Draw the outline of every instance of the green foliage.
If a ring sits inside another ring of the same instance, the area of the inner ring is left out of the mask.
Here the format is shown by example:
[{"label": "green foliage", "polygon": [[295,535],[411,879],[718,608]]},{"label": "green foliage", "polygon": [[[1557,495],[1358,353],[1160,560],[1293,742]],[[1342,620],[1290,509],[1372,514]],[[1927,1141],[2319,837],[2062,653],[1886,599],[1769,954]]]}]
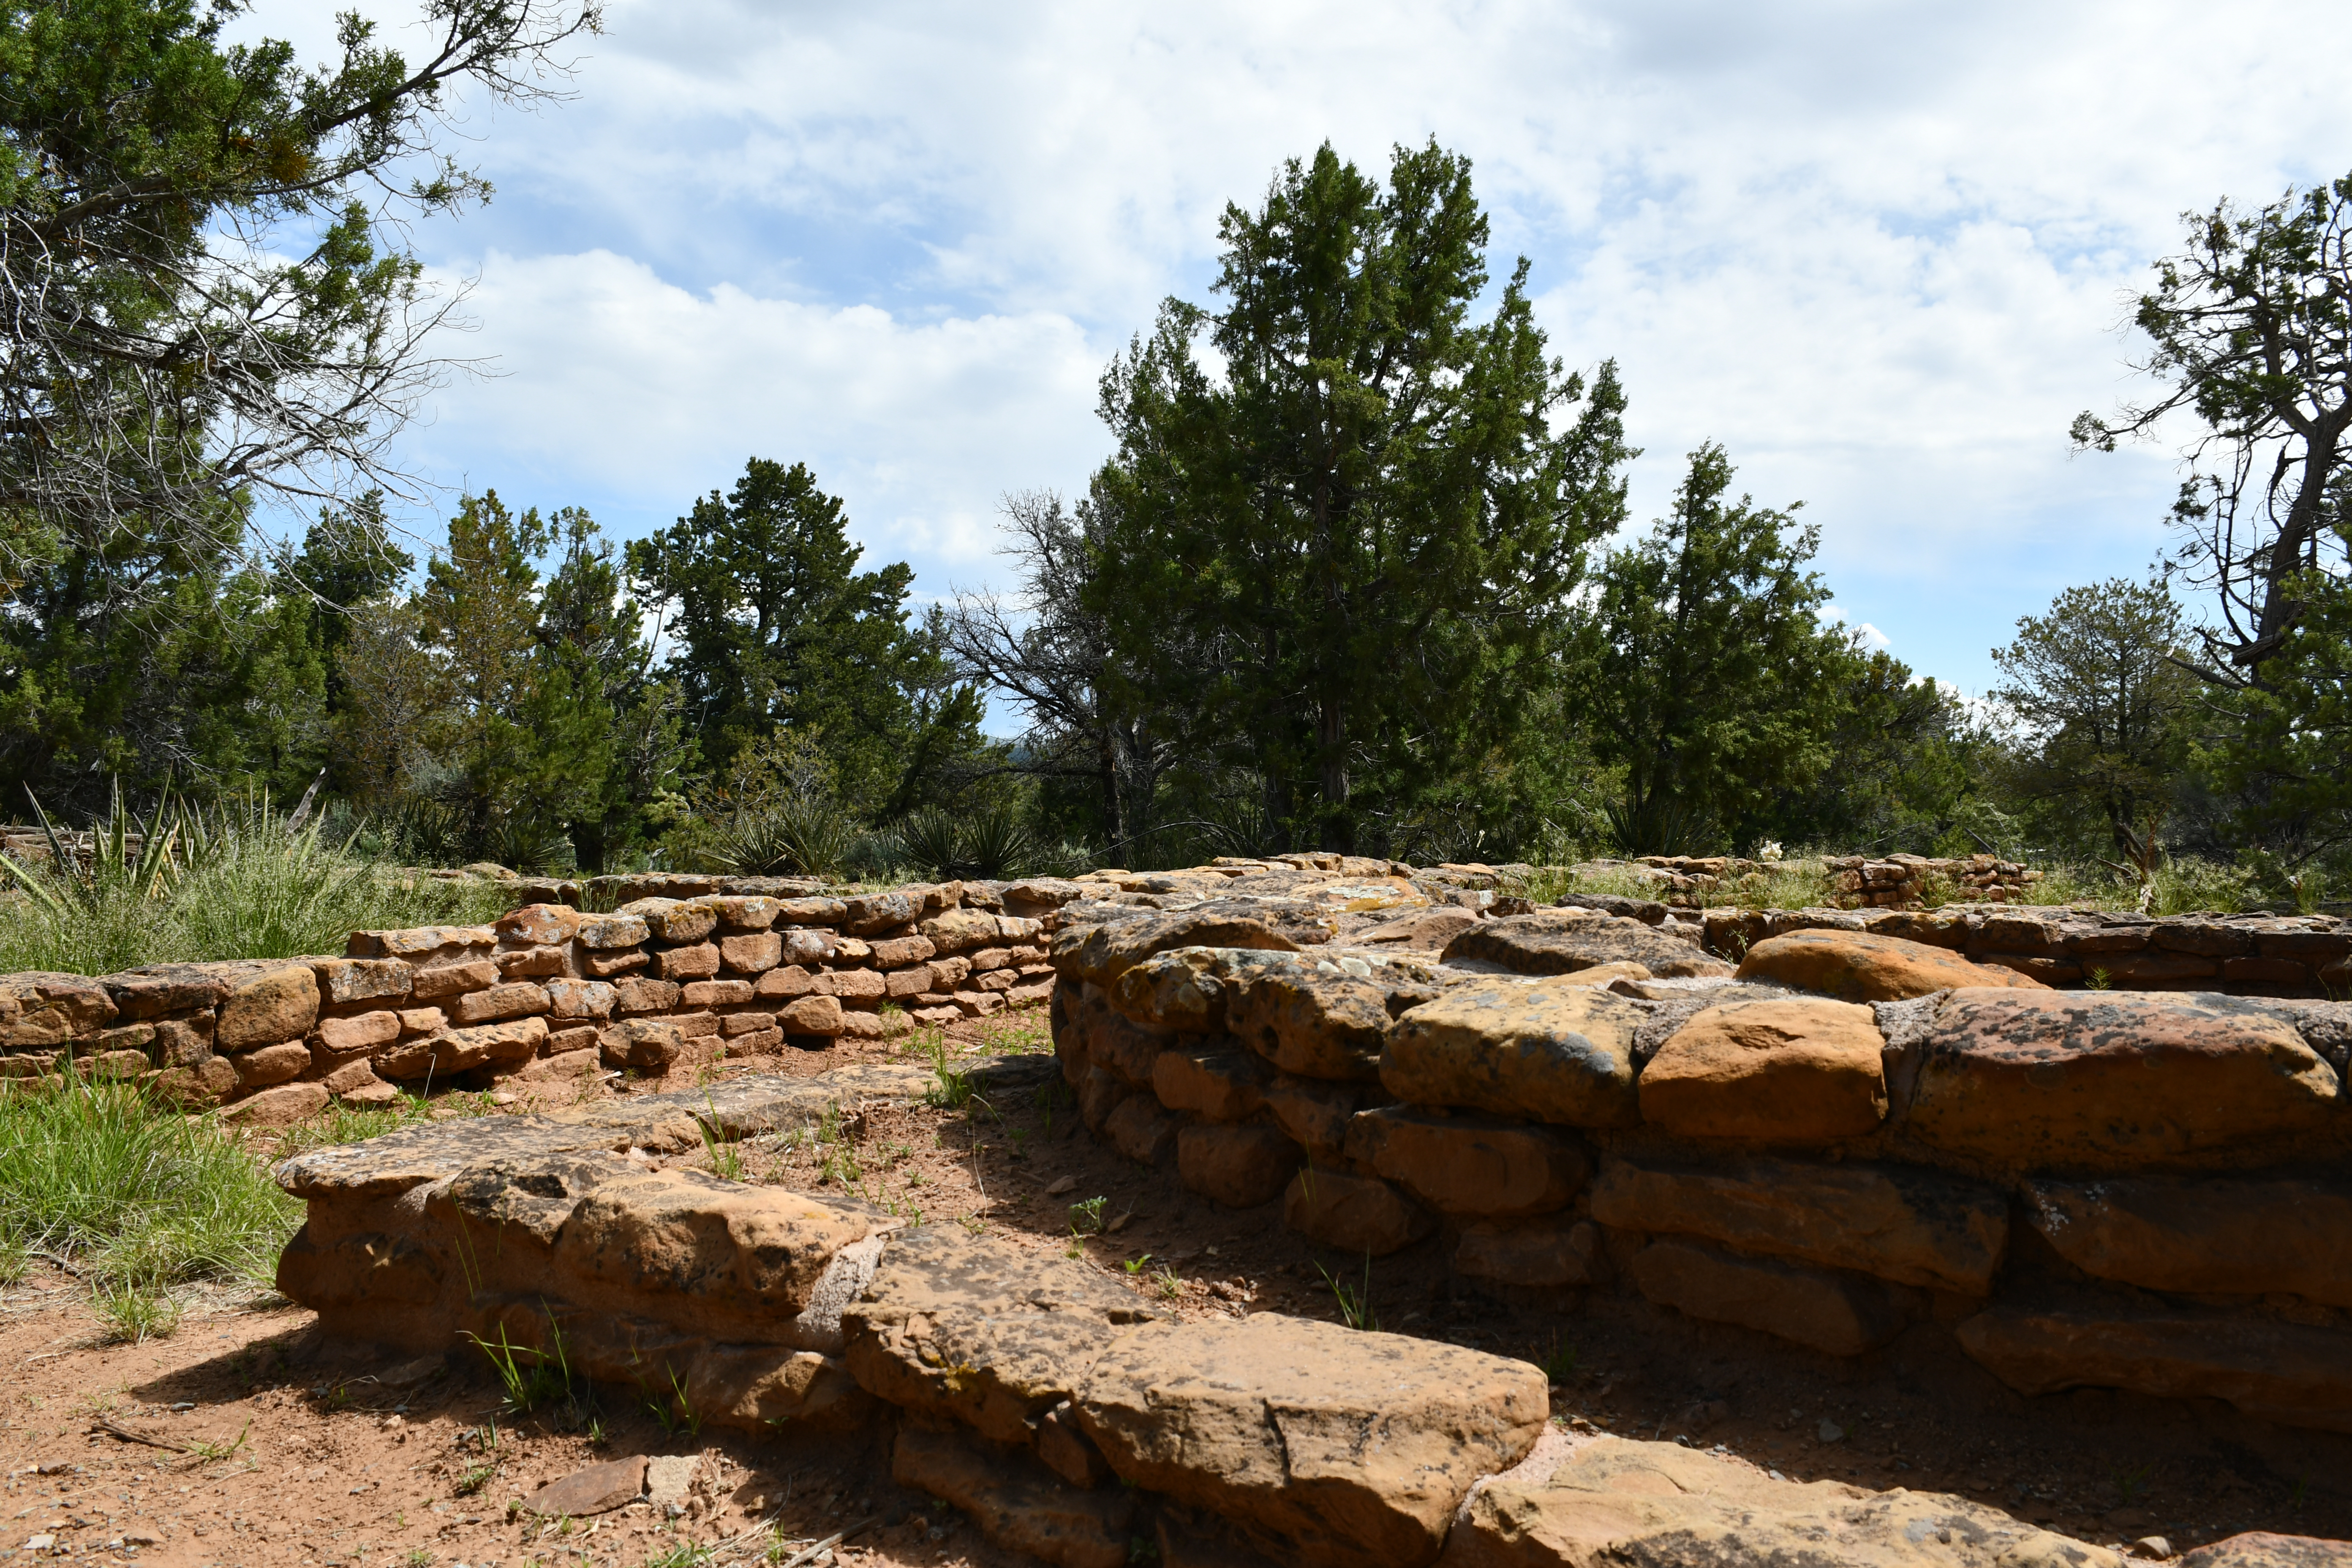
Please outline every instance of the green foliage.
[{"label": "green foliage", "polygon": [[150,1307],[135,1307],[127,1290],[152,1296],[172,1286],[203,1280],[240,1280],[264,1286],[273,1276],[278,1253],[302,1220],[301,1205],[278,1190],[262,1163],[207,1118],[194,1118],[126,1083],[87,1082],[71,1076],[0,1085],[0,1243],[16,1251],[63,1258],[97,1289],[112,1290],[124,1313],[149,1312],[150,1328],[161,1321]]},{"label": "green foliage", "polygon": [[913,812],[898,826],[898,843],[906,865],[929,876],[940,879],[1009,879],[1032,874],[1054,858],[1026,826],[1017,806],[1008,802],[961,813],[932,807]]},{"label": "green foliage", "polygon": [[[1126,708],[1144,710],[1204,793],[1222,776],[1243,775],[1281,832],[1352,848],[1368,810],[1407,805],[1475,757],[1514,758],[1529,728],[1541,664],[1559,638],[1590,542],[1618,527],[1623,509],[1622,395],[1610,364],[1588,384],[1546,356],[1521,261],[1483,323],[1468,312],[1486,287],[1487,223],[1472,192],[1468,162],[1432,145],[1396,151],[1386,189],[1331,152],[1286,164],[1258,212],[1229,205],[1221,223],[1220,314],[1176,301],[1104,376],[1101,410],[1118,445],[1090,496],[1102,532],[1090,603],[1107,627]],[[1197,351],[1205,337],[1223,368],[1213,373]]]}]

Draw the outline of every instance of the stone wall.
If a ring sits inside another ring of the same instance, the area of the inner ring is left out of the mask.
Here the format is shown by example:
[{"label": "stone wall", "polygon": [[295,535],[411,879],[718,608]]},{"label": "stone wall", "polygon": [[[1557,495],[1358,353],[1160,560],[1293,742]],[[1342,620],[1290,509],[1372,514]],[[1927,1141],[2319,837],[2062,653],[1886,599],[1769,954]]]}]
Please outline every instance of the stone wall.
[{"label": "stone wall", "polygon": [[32,1078],[73,1062],[82,1070],[143,1079],[188,1103],[226,1102],[233,1118],[280,1121],[323,1109],[331,1096],[364,1105],[430,1085],[482,1086],[509,1075],[555,1079],[616,1068],[646,1070],[850,1037],[878,1038],[936,1023],[1044,1003],[1054,978],[1043,947],[1057,902],[1077,894],[1072,884],[947,882],[845,898],[735,892],[688,899],[644,897],[604,915],[557,903],[527,903],[490,925],[354,931],[342,956],[157,966],[98,978],[47,973],[0,974],[0,1077]]},{"label": "stone wall", "polygon": [[[1458,1275],[1507,1289],[1622,1291],[1697,1319],[1745,1326],[1836,1356],[1863,1355],[1911,1333],[1944,1336],[2023,1394],[2090,1386],[2221,1399],[2270,1421],[2352,1431],[2352,1117],[2344,1090],[2352,1005],[2315,997],[2226,995],[2216,986],[2317,994],[2341,977],[2347,934],[2333,921],[2021,915],[1713,915],[1701,926],[1571,907],[1496,918],[1434,906],[1367,924],[1302,922],[1291,899],[1223,899],[1183,908],[1071,903],[1054,942],[1055,1048],[1089,1129],[1133,1159],[1172,1165],[1191,1189],[1234,1208],[1279,1203],[1283,1223],[1317,1244],[1378,1257],[1434,1237]],[[2059,991],[2040,982],[2109,964],[2118,989]]]}]

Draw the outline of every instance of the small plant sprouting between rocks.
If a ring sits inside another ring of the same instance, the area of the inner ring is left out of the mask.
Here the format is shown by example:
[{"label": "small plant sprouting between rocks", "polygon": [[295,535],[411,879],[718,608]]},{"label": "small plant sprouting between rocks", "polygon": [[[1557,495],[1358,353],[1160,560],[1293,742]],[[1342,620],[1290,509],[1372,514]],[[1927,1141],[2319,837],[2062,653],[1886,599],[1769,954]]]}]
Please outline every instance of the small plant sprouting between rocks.
[{"label": "small plant sprouting between rocks", "polygon": [[466,1336],[483,1351],[501,1384],[509,1409],[518,1414],[528,1414],[543,1402],[559,1396],[571,1401],[576,1398],[561,1327],[551,1316],[550,1326],[552,1349],[547,1352],[509,1342],[504,1323],[499,1325],[496,1343],[469,1333]]},{"label": "small plant sprouting between rocks", "polygon": [[1069,1229],[1074,1238],[1102,1234],[1107,1199],[1102,1195],[1070,1205],[1068,1209]]},{"label": "small plant sprouting between rocks", "polygon": [[745,1168],[740,1151],[733,1141],[720,1139],[716,1132],[719,1123],[713,1098],[706,1091],[706,1105],[709,1112],[708,1120],[698,1119],[698,1128],[715,1174],[725,1180],[740,1182],[746,1180]]},{"label": "small plant sprouting between rocks", "polygon": [[953,1045],[943,1032],[933,1030],[917,1037],[916,1048],[930,1061],[936,1084],[926,1095],[927,1103],[936,1108],[952,1110],[964,1109],[977,1100],[970,1070],[953,1068],[950,1064],[953,1052]]},{"label": "small plant sprouting between rocks", "polygon": [[1343,1321],[1351,1329],[1378,1332],[1380,1325],[1370,1303],[1370,1294],[1371,1277],[1370,1254],[1367,1251],[1361,1285],[1354,1285],[1331,1274],[1318,1260],[1317,1268],[1333,1295]]},{"label": "small plant sprouting between rocks", "polygon": [[1555,1333],[1550,1348],[1540,1363],[1549,1384],[1558,1384],[1568,1383],[1577,1372],[1579,1354],[1573,1343],[1563,1342]]},{"label": "small plant sprouting between rocks", "polygon": [[698,1436],[703,1419],[690,1401],[684,1384],[676,1370],[666,1365],[665,1371],[670,1386],[667,1392],[655,1388],[641,1388],[646,1409],[667,1435],[675,1437],[680,1436]]}]

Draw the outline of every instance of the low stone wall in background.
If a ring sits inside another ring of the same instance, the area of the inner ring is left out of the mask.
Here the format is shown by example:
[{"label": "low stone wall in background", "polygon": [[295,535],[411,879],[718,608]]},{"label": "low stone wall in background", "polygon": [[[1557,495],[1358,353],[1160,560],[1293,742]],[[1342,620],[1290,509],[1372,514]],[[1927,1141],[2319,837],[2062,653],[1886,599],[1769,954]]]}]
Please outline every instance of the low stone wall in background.
[{"label": "low stone wall in background", "polygon": [[1053,980],[1043,946],[1057,900],[1076,896],[1076,888],[947,883],[843,898],[732,893],[698,899],[641,898],[608,914],[588,914],[563,903],[528,903],[490,924],[352,932],[345,955],[157,966],[98,978],[33,973],[0,976],[0,1077],[32,1078],[74,1059],[86,1071],[143,1079],[190,1104],[227,1102],[230,1115],[255,1121],[295,1120],[324,1107],[331,1096],[364,1105],[431,1085],[483,1087],[502,1077],[567,1078],[615,1068],[645,1070],[906,1032],[916,1026],[1044,1003]]}]

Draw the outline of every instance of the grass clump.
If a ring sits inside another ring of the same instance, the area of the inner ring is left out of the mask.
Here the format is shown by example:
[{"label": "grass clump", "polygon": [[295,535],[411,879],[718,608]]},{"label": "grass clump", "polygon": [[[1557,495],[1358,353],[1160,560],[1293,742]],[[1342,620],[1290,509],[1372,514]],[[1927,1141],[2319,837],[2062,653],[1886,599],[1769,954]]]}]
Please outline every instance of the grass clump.
[{"label": "grass clump", "polygon": [[168,1295],[173,1288],[204,1281],[269,1282],[278,1251],[300,1223],[303,1206],[279,1191],[257,1159],[209,1118],[190,1117],[131,1084],[81,1080],[69,1076],[13,1082],[0,1089],[0,1256],[47,1258],[73,1272],[91,1286],[102,1319],[125,1338],[168,1332],[177,1315]]},{"label": "grass clump", "polygon": [[504,912],[507,892],[494,884],[446,882],[411,876],[353,852],[350,840],[329,837],[318,823],[289,824],[260,799],[209,814],[181,807],[170,821],[161,807],[144,828],[142,854],[123,853],[122,810],[99,830],[100,851],[69,869],[0,860],[0,972],[37,970],[96,975],[161,963],[289,957],[342,952],[349,931],[439,923],[479,923]]}]

